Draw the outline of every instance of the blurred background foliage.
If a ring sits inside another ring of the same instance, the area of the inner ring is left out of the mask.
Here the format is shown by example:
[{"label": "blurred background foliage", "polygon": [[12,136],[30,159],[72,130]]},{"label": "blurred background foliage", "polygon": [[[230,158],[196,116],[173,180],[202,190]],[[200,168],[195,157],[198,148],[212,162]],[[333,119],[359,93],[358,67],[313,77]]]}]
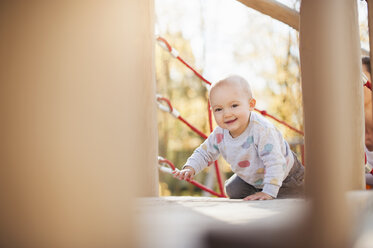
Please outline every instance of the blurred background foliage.
[{"label": "blurred background foliage", "polygon": [[[299,42],[297,32],[288,26],[250,9],[235,1],[229,0],[191,0],[187,1],[173,0],[155,0],[156,16],[156,35],[162,35],[179,52],[180,56],[206,78],[211,81],[218,80],[229,74],[238,74],[245,77],[252,85],[258,108],[266,111],[270,114],[298,129],[303,131],[303,117],[302,94],[300,79]],[[179,111],[182,117],[208,136],[209,130],[207,107],[207,89],[202,81],[190,70],[161,47],[156,44],[155,56],[157,93],[169,99],[175,109]],[[169,114],[159,110],[158,115],[159,155],[171,161],[177,168],[181,168],[187,159],[203,140],[183,123]],[[186,182],[177,180],[167,173],[160,173],[160,196],[179,195],[186,195],[197,196],[209,194]],[[277,126],[298,156],[302,160],[301,146],[303,142],[302,136],[282,125],[269,119]],[[204,184],[218,192],[218,187],[215,177],[215,171],[213,165],[196,176],[195,180]],[[368,43],[368,36],[365,5],[359,1],[359,13],[361,41],[363,45]],[[220,157],[219,164],[223,182],[233,174],[228,164]],[[299,11],[299,0],[283,0],[282,3]]]}]

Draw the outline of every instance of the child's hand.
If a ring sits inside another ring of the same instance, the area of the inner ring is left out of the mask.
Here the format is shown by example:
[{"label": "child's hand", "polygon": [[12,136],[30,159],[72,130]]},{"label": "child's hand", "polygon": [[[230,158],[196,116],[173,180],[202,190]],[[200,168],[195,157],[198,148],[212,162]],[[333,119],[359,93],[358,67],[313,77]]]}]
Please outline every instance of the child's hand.
[{"label": "child's hand", "polygon": [[175,178],[177,178],[181,180],[185,180],[188,181],[193,180],[194,174],[195,176],[195,171],[192,167],[188,166],[187,165],[184,169],[180,170],[176,169],[176,170],[171,173],[173,173]]},{"label": "child's hand", "polygon": [[252,200],[269,200],[273,199],[273,197],[263,192],[257,192],[257,193],[250,195],[244,198],[243,200],[247,201]]}]

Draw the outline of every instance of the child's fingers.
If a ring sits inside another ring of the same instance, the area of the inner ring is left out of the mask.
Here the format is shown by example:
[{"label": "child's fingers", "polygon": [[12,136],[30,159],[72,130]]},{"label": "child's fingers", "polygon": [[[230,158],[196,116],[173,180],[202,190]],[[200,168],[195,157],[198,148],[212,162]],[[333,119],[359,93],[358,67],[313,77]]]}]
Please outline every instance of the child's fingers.
[{"label": "child's fingers", "polygon": [[250,199],[250,197],[248,196],[242,199],[245,201],[251,200]]},{"label": "child's fingers", "polygon": [[242,200],[248,201],[252,200],[256,200],[257,199],[255,195],[251,195],[246,197]]},{"label": "child's fingers", "polygon": [[189,171],[184,171],[183,176],[183,180],[188,180],[189,176]]},{"label": "child's fingers", "polygon": [[244,198],[243,200],[249,201],[250,200],[269,200],[273,199],[273,197],[267,194],[261,192],[257,192],[259,193],[256,193],[252,195],[250,195]]},{"label": "child's fingers", "polygon": [[178,178],[179,178],[180,174],[180,171],[179,170],[175,170],[171,173],[173,173],[173,177]]},{"label": "child's fingers", "polygon": [[184,173],[185,172],[181,171],[178,177],[180,180],[184,180]]},{"label": "child's fingers", "polygon": [[262,197],[261,196],[257,194],[252,194],[254,195],[250,195],[244,198],[244,200],[249,201],[254,200],[258,200]]},{"label": "child's fingers", "polygon": [[186,180],[188,181],[193,179],[193,173],[188,170],[181,170],[181,171],[177,169],[172,172],[173,176],[174,177],[180,180]]},{"label": "child's fingers", "polygon": [[185,174],[185,180],[188,181],[192,180],[193,178],[193,176],[191,172],[189,171],[188,170]]},{"label": "child's fingers", "polygon": [[194,176],[193,172],[192,174],[191,172],[190,179],[188,180],[193,180]]},{"label": "child's fingers", "polygon": [[194,176],[195,175],[191,174],[189,179],[190,181],[193,180]]},{"label": "child's fingers", "polygon": [[177,174],[177,178],[180,180],[184,180],[185,176],[185,171],[183,170],[179,171]]}]

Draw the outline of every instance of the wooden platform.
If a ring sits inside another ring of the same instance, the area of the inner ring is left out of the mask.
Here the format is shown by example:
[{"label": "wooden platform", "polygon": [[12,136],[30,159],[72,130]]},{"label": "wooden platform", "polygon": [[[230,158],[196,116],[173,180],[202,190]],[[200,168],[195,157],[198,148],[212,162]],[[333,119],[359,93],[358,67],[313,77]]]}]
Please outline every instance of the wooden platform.
[{"label": "wooden platform", "polygon": [[[142,248],[203,248],[207,247],[205,243],[206,234],[214,231],[229,230],[243,230],[249,227],[262,228],[278,226],[282,228],[293,225],[302,218],[302,213],[307,210],[307,202],[302,199],[281,199],[266,201],[247,201],[205,197],[161,197],[157,198],[142,198],[137,201],[137,216],[139,220],[139,241]],[[359,220],[360,236],[354,248],[364,248],[373,247],[373,192],[362,191],[348,193],[348,198],[351,205],[351,209]],[[364,213],[363,218],[360,213]]]}]

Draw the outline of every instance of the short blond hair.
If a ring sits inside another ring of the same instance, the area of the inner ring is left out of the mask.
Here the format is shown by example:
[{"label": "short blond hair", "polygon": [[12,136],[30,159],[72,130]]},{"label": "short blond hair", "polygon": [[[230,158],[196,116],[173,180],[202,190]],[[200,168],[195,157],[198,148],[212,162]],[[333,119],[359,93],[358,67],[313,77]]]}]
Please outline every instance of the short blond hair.
[{"label": "short blond hair", "polygon": [[236,75],[232,75],[212,84],[211,87],[209,91],[209,98],[210,100],[211,93],[214,89],[222,85],[235,85],[239,87],[244,91],[246,92],[249,98],[249,99],[253,98],[253,94],[251,88],[251,86],[248,81],[243,78],[243,77]]}]

